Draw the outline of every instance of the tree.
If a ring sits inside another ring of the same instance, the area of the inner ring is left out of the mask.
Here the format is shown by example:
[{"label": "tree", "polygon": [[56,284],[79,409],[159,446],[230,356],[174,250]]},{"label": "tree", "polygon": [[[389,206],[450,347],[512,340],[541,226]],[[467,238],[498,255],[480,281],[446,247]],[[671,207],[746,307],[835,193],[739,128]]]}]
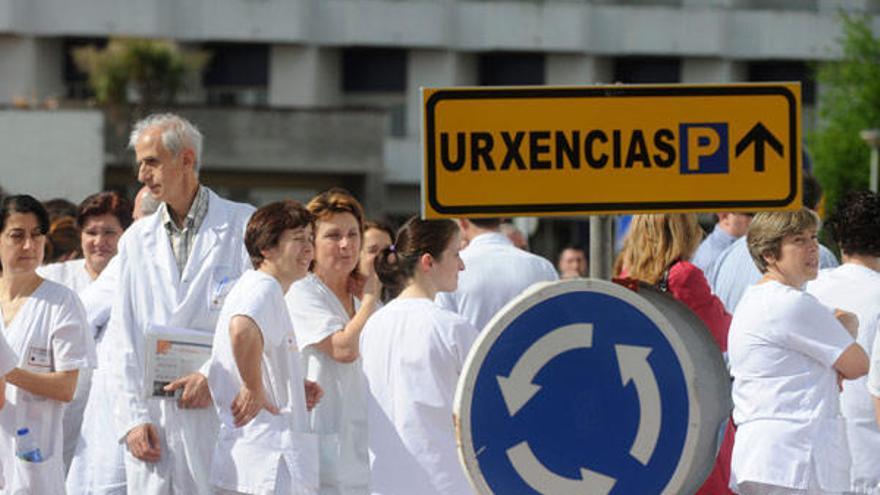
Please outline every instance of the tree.
[{"label": "tree", "polygon": [[184,87],[187,77],[202,70],[210,58],[206,53],[198,51],[183,51],[172,41],[126,38],[113,38],[103,49],[92,46],[73,49],[74,61],[78,68],[87,74],[89,84],[98,103],[112,108],[127,105],[130,93],[134,94],[137,105],[136,114],[142,114],[173,102],[178,91]]},{"label": "tree", "polygon": [[861,130],[880,127],[880,41],[871,30],[869,18],[842,13],[843,37],[839,40],[843,54],[842,60],[821,65],[817,74],[822,90],[819,95],[819,107],[820,121],[818,128],[810,137],[811,150],[814,157],[814,170],[817,178],[824,187],[827,210],[832,212],[837,200],[848,190],[867,188],[869,175],[869,148],[859,136]]}]

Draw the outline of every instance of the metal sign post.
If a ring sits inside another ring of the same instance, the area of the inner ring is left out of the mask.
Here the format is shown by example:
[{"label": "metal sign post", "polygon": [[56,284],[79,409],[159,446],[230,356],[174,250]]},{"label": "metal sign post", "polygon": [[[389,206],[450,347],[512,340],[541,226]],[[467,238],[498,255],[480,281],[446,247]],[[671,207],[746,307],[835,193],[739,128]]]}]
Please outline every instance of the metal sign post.
[{"label": "metal sign post", "polygon": [[612,270],[614,251],[614,238],[613,233],[614,221],[614,217],[609,215],[591,215],[590,220],[589,271],[589,277],[595,279],[610,280],[612,275]]}]

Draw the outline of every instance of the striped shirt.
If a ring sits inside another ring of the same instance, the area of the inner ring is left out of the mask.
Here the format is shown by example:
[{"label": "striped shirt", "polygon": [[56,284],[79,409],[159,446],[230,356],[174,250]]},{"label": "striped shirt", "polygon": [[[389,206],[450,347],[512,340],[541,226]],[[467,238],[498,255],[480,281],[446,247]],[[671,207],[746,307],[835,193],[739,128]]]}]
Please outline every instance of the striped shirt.
[{"label": "striped shirt", "polygon": [[205,187],[199,186],[199,190],[193,203],[183,222],[183,227],[179,228],[172,218],[168,209],[167,203],[162,203],[157,211],[162,217],[163,224],[168,234],[178,270],[178,277],[182,275],[192,249],[198,229],[206,216],[208,208],[208,191]]}]

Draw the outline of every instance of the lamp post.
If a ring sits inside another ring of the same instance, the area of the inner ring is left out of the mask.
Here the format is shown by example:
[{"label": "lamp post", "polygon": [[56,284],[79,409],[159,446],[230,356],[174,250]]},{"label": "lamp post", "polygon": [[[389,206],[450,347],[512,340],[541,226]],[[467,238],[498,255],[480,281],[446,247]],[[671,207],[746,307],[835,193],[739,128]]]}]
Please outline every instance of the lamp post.
[{"label": "lamp post", "polygon": [[860,136],[871,149],[870,160],[870,170],[869,187],[872,192],[878,192],[878,166],[880,166],[880,129],[868,129],[860,131]]}]

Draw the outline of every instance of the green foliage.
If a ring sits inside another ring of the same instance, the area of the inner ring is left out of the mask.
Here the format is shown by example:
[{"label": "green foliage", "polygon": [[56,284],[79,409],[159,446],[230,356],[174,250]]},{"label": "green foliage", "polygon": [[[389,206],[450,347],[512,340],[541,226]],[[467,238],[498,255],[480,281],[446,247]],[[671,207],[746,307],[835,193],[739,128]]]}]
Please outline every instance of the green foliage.
[{"label": "green foliage", "polygon": [[819,103],[820,119],[819,129],[810,136],[810,148],[814,158],[814,172],[825,190],[826,211],[832,211],[837,200],[848,190],[868,188],[870,149],[860,137],[859,132],[865,129],[880,128],[880,40],[872,32],[868,18],[840,14],[844,33],[840,40],[843,56],[840,61],[820,65],[818,72],[818,80],[822,86]]},{"label": "green foliage", "polygon": [[74,61],[78,68],[88,74],[88,83],[100,104],[112,106],[127,104],[130,89],[137,95],[141,109],[148,110],[173,102],[178,91],[182,89],[188,76],[202,70],[210,58],[206,53],[193,51],[184,52],[174,43],[169,41],[127,38],[117,38],[111,40],[105,48],[101,49],[91,46],[74,49],[73,54]]}]

